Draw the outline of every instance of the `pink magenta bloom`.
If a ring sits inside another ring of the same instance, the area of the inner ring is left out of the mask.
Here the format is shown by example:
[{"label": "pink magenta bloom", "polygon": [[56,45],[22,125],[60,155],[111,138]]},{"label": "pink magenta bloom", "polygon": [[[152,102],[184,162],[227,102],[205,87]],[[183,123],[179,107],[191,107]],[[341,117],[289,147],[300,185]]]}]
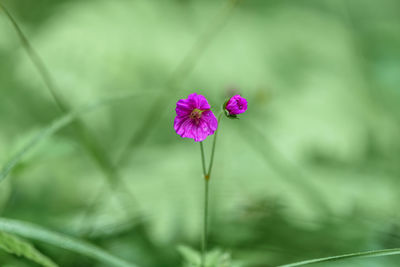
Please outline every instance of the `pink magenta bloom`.
[{"label": "pink magenta bloom", "polygon": [[205,140],[208,136],[214,134],[218,126],[218,122],[214,114],[210,109],[211,108],[207,100],[204,96],[193,93],[188,96],[188,98],[179,100],[176,105],[176,116],[174,122],[174,128],[177,134],[184,138],[193,138],[197,142]]},{"label": "pink magenta bloom", "polygon": [[231,115],[235,115],[243,113],[247,110],[247,100],[239,95],[234,95],[234,96],[230,98],[227,102],[225,106],[225,108],[229,113]]}]

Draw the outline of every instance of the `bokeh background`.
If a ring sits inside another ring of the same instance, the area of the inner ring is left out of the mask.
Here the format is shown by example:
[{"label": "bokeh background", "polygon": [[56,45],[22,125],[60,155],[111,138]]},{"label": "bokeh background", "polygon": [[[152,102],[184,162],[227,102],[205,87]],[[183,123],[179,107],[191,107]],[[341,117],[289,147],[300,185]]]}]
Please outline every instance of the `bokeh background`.
[{"label": "bokeh background", "polygon": [[[56,102],[4,13],[0,12],[0,160],[1,168],[38,134],[72,110],[78,110],[77,119],[35,144],[0,184],[0,216],[28,222],[87,240],[122,258],[141,266],[185,266],[189,248],[199,250],[202,226],[203,184],[199,145],[191,140],[179,138],[172,128],[176,101],[193,92],[205,95],[217,113],[227,97],[237,91],[249,100],[249,110],[238,119],[221,121],[211,187],[210,248],[221,251],[221,266],[273,266],[300,260],[366,250],[400,247],[399,203],[400,199],[400,2],[396,0],[283,0],[204,1],[184,0],[144,1],[4,0],[3,4],[8,8],[45,64],[65,111]],[[32,240],[36,248],[62,266],[107,266],[80,255]],[[319,266],[399,266],[400,256],[349,260]],[[0,266],[38,266],[24,259],[0,251]],[[212,137],[205,141],[206,153],[210,153]],[[81,108],[99,101],[103,103],[90,109]]]}]

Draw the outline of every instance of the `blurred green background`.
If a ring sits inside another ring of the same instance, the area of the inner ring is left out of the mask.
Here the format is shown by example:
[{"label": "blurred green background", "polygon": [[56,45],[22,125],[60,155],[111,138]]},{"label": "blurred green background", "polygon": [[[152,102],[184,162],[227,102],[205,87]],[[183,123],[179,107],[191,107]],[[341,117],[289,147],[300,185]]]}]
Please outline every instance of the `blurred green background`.
[{"label": "blurred green background", "polygon": [[[48,136],[27,153],[0,185],[0,216],[30,222],[56,231],[87,240],[122,258],[141,266],[184,266],[184,258],[177,249],[182,244],[199,250],[202,225],[203,185],[199,145],[192,140],[180,138],[172,129],[176,101],[193,92],[206,96],[216,113],[227,96],[239,91],[249,101],[249,110],[238,119],[221,121],[211,187],[210,248],[222,250],[226,259],[218,266],[273,266],[300,260],[366,250],[400,247],[399,203],[400,199],[400,0],[281,0],[205,1],[183,0],[148,1],[7,0],[1,2],[8,8],[47,67],[60,98],[72,111],[105,98],[106,104],[79,113],[79,120]],[[35,136],[63,115],[4,13],[0,11],[0,163],[2,167]],[[79,255],[41,242],[31,241],[37,249],[61,266],[107,266]],[[400,255],[382,258],[349,260],[319,266],[399,266]],[[0,266],[38,266],[27,260],[0,251]],[[210,153],[212,137],[205,141],[206,152]]]}]

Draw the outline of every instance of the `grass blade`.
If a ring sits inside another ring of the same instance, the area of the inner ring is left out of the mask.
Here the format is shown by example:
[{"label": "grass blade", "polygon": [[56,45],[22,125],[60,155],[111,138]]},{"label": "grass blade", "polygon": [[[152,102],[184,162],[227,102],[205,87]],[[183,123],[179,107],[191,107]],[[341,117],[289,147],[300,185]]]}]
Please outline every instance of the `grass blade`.
[{"label": "grass blade", "polygon": [[112,104],[120,100],[136,97],[140,94],[143,94],[143,92],[139,93],[135,93],[125,94],[114,96],[91,103],[83,107],[69,113],[55,120],[46,127],[41,131],[29,142],[7,162],[0,172],[0,182],[5,179],[14,167],[22,160],[24,156],[45,139],[72,122],[79,117],[86,113],[101,107]]},{"label": "grass blade", "polygon": [[58,267],[58,265],[54,263],[51,259],[44,255],[29,243],[13,235],[0,231],[0,249],[8,253],[13,254],[20,257],[23,257],[42,266],[47,267]]},{"label": "grass blade", "polygon": [[[26,52],[29,58],[43,80],[50,94],[58,107],[63,114],[66,115],[72,112],[72,109],[66,100],[64,100],[56,83],[45,63],[31,44],[29,40],[22,30],[13,16],[4,5],[0,1],[0,11],[4,11],[5,15],[11,23],[20,40],[22,47]],[[103,173],[105,178],[110,185],[113,191],[118,180],[121,180],[119,175],[113,163],[100,143],[98,143],[86,125],[79,119],[76,119],[71,125],[75,130],[77,137],[81,144],[88,154],[97,164],[99,168]],[[129,202],[134,202],[134,198],[131,192],[124,189],[125,187],[120,187],[126,191],[126,196],[130,196]],[[126,208],[123,200],[119,200],[122,207]],[[129,208],[125,210],[129,213]]]},{"label": "grass blade", "polygon": [[388,256],[395,255],[399,255],[400,253],[400,248],[394,248],[390,249],[378,250],[371,251],[359,252],[341,255],[315,259],[307,260],[299,262],[288,264],[277,266],[280,267],[290,267],[308,265],[318,263],[336,261],[354,258],[376,257]]},{"label": "grass blade", "polygon": [[87,242],[81,240],[48,230],[42,227],[29,223],[21,221],[2,218],[0,218],[0,230],[5,232],[14,234],[30,239],[42,242],[80,254],[102,262],[107,266],[126,267],[138,267],[135,265],[127,262],[110,254],[102,249],[95,246]]},{"label": "grass blade", "polygon": [[35,67],[43,79],[44,82],[49,89],[51,95],[54,99],[56,103],[62,111],[66,111],[67,109],[66,105],[61,101],[61,97],[58,95],[55,84],[48,70],[43,61],[30,43],[28,39],[23,32],[19,26],[17,22],[5,6],[0,2],[0,11],[2,10],[12,25],[20,40],[22,46],[28,55],[32,62]]}]

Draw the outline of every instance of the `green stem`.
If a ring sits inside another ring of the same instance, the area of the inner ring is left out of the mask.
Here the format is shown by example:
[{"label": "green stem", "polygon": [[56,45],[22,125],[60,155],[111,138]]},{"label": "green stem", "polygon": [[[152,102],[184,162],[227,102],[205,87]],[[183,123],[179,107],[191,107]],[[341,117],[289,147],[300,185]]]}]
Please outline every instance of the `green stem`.
[{"label": "green stem", "polygon": [[205,155],[204,151],[203,142],[200,142],[200,146],[201,154],[202,162],[203,174],[205,178],[206,176],[206,170]]},{"label": "green stem", "polygon": [[204,181],[205,185],[204,190],[204,214],[203,231],[202,244],[201,263],[201,267],[205,267],[205,259],[207,251],[207,243],[208,223],[208,205],[209,185],[209,179],[205,179]]},{"label": "green stem", "polygon": [[208,171],[206,177],[206,179],[209,179],[211,174],[212,169],[214,160],[215,151],[217,136],[219,128],[220,127],[219,124],[221,120],[221,116],[224,114],[221,112],[218,117],[218,127],[216,131],[215,132],[213,141],[211,157],[209,166]]},{"label": "green stem", "polygon": [[[201,263],[201,267],[205,267],[205,261],[207,250],[207,243],[208,223],[208,219],[209,185],[209,181],[213,164],[215,152],[216,142],[219,125],[217,129],[215,132],[213,142],[210,162],[208,170],[208,172],[206,172],[206,165],[205,160],[203,143],[201,141],[200,144],[201,154],[202,158],[202,162],[204,178],[205,185],[204,190],[204,216],[203,229],[202,244]],[[221,112],[218,117],[218,122],[222,121],[221,120],[221,117],[223,113]]]},{"label": "green stem", "polygon": [[307,260],[299,262],[288,264],[277,266],[280,267],[290,267],[307,265],[324,262],[327,262],[343,260],[351,258],[357,258],[374,257],[378,257],[394,255],[399,255],[400,253],[400,248],[395,248],[391,249],[387,249],[371,251],[359,252],[341,255],[322,258]]},{"label": "green stem", "polygon": [[202,243],[201,250],[202,248],[201,259],[201,266],[203,267],[205,264],[205,257],[207,245],[207,232],[208,202],[208,182],[206,170],[205,154],[204,151],[203,142],[200,142],[201,157],[202,161],[202,166],[205,184],[204,199],[204,217],[203,228]]}]

